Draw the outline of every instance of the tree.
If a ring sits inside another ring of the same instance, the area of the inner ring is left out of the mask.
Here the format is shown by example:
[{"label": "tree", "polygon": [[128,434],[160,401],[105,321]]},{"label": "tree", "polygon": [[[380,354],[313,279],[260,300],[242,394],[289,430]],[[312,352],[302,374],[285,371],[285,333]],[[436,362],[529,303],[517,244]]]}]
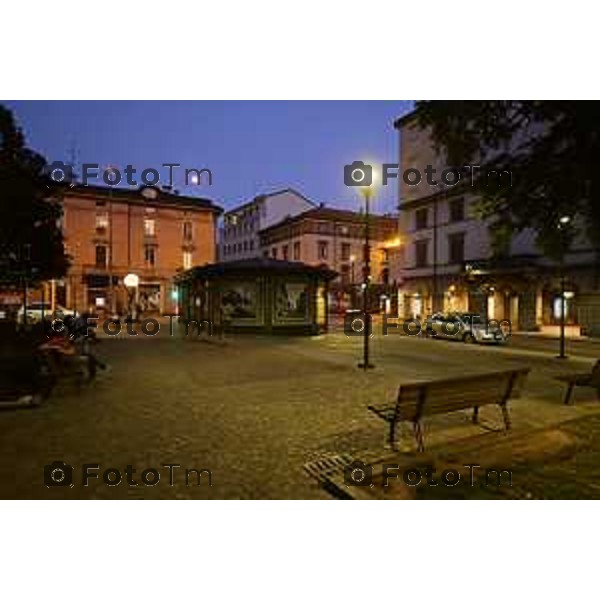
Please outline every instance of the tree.
[{"label": "tree", "polygon": [[[537,243],[547,255],[556,258],[563,254],[575,235],[583,232],[596,248],[600,247],[600,181],[597,162],[600,155],[600,103],[580,101],[419,101],[417,105],[416,118],[418,127],[430,129],[434,145],[439,153],[445,153],[451,165],[482,165],[477,171],[473,170],[480,194],[479,215],[488,221],[493,237],[499,238],[530,227],[536,234]],[[511,186],[483,185],[482,177],[492,170],[499,172],[508,170],[511,174]],[[566,230],[558,225],[562,217],[570,217],[570,227]]]},{"label": "tree", "polygon": [[34,285],[45,280],[62,277],[68,268],[68,259],[64,252],[63,237],[59,223],[62,213],[60,188],[53,183],[46,171],[47,163],[41,155],[26,147],[24,135],[17,125],[10,110],[0,104],[0,277],[2,285]]}]

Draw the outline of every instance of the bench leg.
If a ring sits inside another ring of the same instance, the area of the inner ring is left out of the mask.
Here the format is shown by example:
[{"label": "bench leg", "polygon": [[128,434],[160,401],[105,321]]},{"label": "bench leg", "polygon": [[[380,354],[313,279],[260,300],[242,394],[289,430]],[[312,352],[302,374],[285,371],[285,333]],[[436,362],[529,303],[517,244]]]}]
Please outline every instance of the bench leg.
[{"label": "bench leg", "polygon": [[511,426],[511,424],[508,410],[506,402],[505,402],[501,404],[502,413],[506,430],[510,430]]},{"label": "bench leg", "polygon": [[479,422],[478,413],[479,415],[479,406],[475,406],[474,409],[472,418],[472,422],[475,424],[478,424]]},{"label": "bench leg", "polygon": [[425,448],[424,449],[423,435],[420,423],[419,421],[414,421],[413,426],[415,437],[417,442],[417,446],[418,452],[424,452]]},{"label": "bench leg", "polygon": [[574,382],[569,382],[567,390],[564,399],[564,404],[566,405],[570,404],[571,396],[572,396],[572,392],[575,385]]}]

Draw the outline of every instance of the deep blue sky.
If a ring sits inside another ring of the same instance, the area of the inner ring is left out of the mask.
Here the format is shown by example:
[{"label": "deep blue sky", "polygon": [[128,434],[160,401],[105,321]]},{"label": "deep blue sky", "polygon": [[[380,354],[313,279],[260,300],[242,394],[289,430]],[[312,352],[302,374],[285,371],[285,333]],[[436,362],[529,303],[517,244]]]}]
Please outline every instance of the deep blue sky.
[{"label": "deep blue sky", "polygon": [[[392,124],[394,119],[410,111],[412,101],[255,101],[9,101],[4,103],[13,109],[31,147],[40,152],[49,160],[71,161],[74,148],[77,163],[90,162],[123,168],[129,163],[138,169],[136,180],[143,168],[159,168],[164,162],[181,163],[183,168],[175,171],[176,183],[181,192],[209,197],[228,209],[259,194],[285,187],[293,187],[315,201],[334,206],[357,209],[359,203],[356,190],[343,185],[343,166],[357,159],[385,162],[398,161],[398,138]],[[184,167],[211,168],[214,185],[186,188],[182,185]],[[379,189],[374,208],[377,212],[394,211],[397,201],[395,184]]]}]

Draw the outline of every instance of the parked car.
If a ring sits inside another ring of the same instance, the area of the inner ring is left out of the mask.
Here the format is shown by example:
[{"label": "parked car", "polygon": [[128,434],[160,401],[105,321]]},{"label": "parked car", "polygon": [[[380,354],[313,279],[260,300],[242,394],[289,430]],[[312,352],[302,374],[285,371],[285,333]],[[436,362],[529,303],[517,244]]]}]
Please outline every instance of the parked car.
[{"label": "parked car", "polygon": [[507,337],[500,325],[494,322],[485,322],[480,315],[476,315],[471,313],[452,313],[446,314],[438,313],[431,316],[427,321],[427,328],[431,336],[446,339],[451,339],[465,342],[466,343],[484,343],[501,344],[506,342]]},{"label": "parked car", "polygon": [[[58,319],[63,319],[68,316],[75,316],[76,312],[56,304],[54,313],[52,312],[50,303],[34,302],[27,305],[27,323],[34,323],[41,322],[43,318],[47,320]],[[19,323],[24,323],[24,307],[22,304],[17,313],[17,319]]]}]

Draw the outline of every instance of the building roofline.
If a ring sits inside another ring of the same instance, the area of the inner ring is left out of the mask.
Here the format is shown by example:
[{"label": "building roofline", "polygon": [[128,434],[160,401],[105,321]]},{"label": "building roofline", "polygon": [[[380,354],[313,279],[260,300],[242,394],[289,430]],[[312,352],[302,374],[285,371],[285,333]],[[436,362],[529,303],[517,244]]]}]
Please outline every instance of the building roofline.
[{"label": "building roofline", "polygon": [[410,123],[416,119],[418,113],[418,109],[413,109],[412,111],[394,120],[393,124],[395,129],[400,129]]},{"label": "building roofline", "polygon": [[[323,206],[317,206],[308,210],[293,216],[284,219],[268,227],[264,228],[259,231],[260,234],[272,231],[280,227],[306,220],[339,220],[347,222],[352,222],[361,224],[364,223],[364,213],[361,213],[345,209],[341,209]],[[391,224],[397,224],[398,215],[391,215],[370,214],[370,218],[376,220],[389,220]]]},{"label": "building roofline", "polygon": [[318,206],[316,203],[308,198],[303,194],[295,189],[291,187],[286,187],[288,188],[283,188],[279,190],[265,194],[259,195],[259,197],[264,197],[264,198],[276,195],[287,192],[290,192],[295,194],[314,206]]},{"label": "building roofline", "polygon": [[231,209],[224,212],[224,216],[225,215],[236,213],[250,206],[256,202],[263,199],[281,194],[287,192],[291,192],[298,196],[313,206],[317,207],[317,204],[295,189],[290,187],[286,187],[269,193],[259,194],[252,199],[241,204],[236,207]]},{"label": "building roofline", "polygon": [[226,261],[194,267],[177,275],[175,279],[179,283],[195,279],[209,279],[216,277],[238,276],[259,274],[264,275],[269,274],[274,275],[285,274],[289,275],[300,274],[315,276],[325,280],[335,279],[338,273],[324,265],[311,265],[297,261],[288,261],[262,257],[254,257],[256,258],[241,259],[230,261]]},{"label": "building roofline", "polygon": [[[142,185],[136,188],[125,188],[91,185],[75,185],[72,187],[63,187],[62,191],[64,196],[80,196],[97,198],[100,197],[126,202],[143,203],[154,203],[158,205],[170,206],[174,205],[194,209],[202,209],[209,210],[218,214],[222,213],[223,209],[212,201],[211,199],[177,194],[159,187]],[[143,191],[147,189],[155,190],[157,194],[156,198],[148,198],[143,195]]]}]

